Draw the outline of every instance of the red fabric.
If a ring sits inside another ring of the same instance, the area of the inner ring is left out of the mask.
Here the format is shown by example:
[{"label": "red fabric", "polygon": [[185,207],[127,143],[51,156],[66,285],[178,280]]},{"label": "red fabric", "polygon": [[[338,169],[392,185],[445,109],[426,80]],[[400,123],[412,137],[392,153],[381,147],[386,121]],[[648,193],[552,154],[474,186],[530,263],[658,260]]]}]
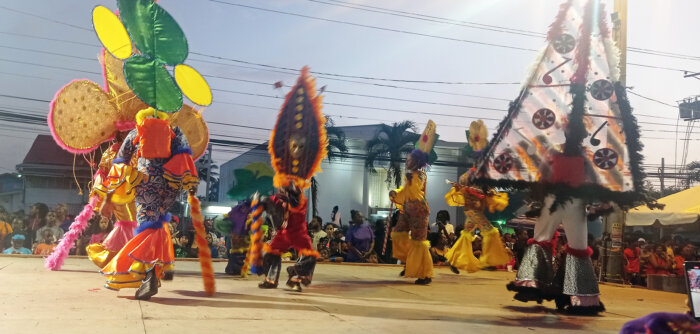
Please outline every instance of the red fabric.
[{"label": "red fabric", "polygon": [[684,264],[685,260],[682,256],[678,255],[677,254],[674,258],[674,273],[679,276],[683,276],[684,274]]},{"label": "red fabric", "polygon": [[533,239],[531,237],[528,241],[528,245],[538,244],[540,246],[545,249],[550,249],[553,253],[555,249],[555,243],[554,243],[551,241],[536,241]]},{"label": "red fabric", "polygon": [[[289,214],[287,222],[287,226],[283,229],[279,230],[269,244],[269,247],[274,250],[280,252],[286,252],[289,248],[293,248],[298,251],[307,250],[313,250],[312,243],[307,230],[306,213],[307,200],[302,197],[300,205],[293,208],[288,208]],[[276,205],[284,205],[283,201],[277,196],[271,196]]]},{"label": "red fabric", "polygon": [[137,126],[138,132],[138,136],[134,139],[139,141],[139,152],[141,156],[148,159],[159,158],[169,158],[171,154],[171,139],[175,137],[174,133],[171,129],[168,121],[159,119],[145,119],[142,125]]},{"label": "red fabric", "polygon": [[553,171],[550,182],[555,183],[561,183],[566,184],[572,187],[578,187],[585,181],[584,166],[584,157],[580,156],[567,156],[562,154],[558,154],[553,157],[552,166]]},{"label": "red fabric", "polygon": [[[647,264],[646,269],[646,273],[649,274],[665,275],[669,275],[671,274],[668,270],[664,269],[657,269],[652,265],[651,261]],[[657,262],[658,266],[665,267],[669,264],[668,263],[665,259],[659,258],[658,257]]]},{"label": "red fabric", "polygon": [[634,251],[632,249],[628,248],[624,250],[624,255],[627,260],[627,264],[625,266],[625,271],[628,273],[639,273],[640,267],[640,261],[639,257],[640,253],[640,250],[637,246]]},{"label": "red fabric", "polygon": [[593,253],[593,251],[591,247],[587,247],[587,248],[582,250],[580,249],[576,249],[570,248],[568,244],[565,247],[565,252],[571,255],[576,257],[583,258],[590,257]]}]

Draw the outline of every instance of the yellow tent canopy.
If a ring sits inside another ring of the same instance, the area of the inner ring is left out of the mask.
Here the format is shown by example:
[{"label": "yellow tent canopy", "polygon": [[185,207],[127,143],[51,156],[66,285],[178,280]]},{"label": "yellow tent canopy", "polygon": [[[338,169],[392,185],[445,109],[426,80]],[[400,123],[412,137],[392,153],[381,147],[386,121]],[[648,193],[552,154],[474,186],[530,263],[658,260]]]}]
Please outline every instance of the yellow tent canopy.
[{"label": "yellow tent canopy", "polygon": [[665,197],[658,200],[658,202],[665,205],[664,210],[652,210],[644,205],[631,209],[627,215],[626,226],[645,226],[652,225],[658,220],[661,225],[672,225],[689,224],[698,221],[700,213],[700,185]]}]

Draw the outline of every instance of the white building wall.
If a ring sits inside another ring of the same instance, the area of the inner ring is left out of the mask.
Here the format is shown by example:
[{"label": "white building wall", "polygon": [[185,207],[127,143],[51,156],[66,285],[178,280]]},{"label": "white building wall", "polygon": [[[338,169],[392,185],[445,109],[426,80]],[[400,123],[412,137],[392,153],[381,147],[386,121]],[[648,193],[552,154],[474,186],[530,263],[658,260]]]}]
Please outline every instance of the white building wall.
[{"label": "white building wall", "polygon": [[[330,221],[333,206],[338,205],[344,225],[349,222],[350,216],[350,210],[357,210],[366,214],[367,210],[366,204],[363,205],[364,183],[365,172],[363,162],[355,159],[346,159],[342,161],[337,159],[332,162],[324,161],[321,166],[322,172],[316,175],[316,179],[319,185],[318,190],[318,213],[325,223]],[[309,203],[309,216],[311,216],[311,203]]]}]

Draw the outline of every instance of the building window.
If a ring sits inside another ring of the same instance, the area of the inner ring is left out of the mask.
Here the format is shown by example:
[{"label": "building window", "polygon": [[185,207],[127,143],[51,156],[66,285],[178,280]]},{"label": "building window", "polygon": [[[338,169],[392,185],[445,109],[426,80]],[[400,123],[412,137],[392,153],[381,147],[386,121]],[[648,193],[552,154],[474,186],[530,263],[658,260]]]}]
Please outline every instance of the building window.
[{"label": "building window", "polygon": [[391,188],[386,182],[387,176],[387,170],[383,168],[376,168],[377,173],[369,173],[368,177],[369,183],[368,185],[369,189],[368,194],[369,206],[372,208],[389,208],[391,204],[389,198],[388,194]]}]

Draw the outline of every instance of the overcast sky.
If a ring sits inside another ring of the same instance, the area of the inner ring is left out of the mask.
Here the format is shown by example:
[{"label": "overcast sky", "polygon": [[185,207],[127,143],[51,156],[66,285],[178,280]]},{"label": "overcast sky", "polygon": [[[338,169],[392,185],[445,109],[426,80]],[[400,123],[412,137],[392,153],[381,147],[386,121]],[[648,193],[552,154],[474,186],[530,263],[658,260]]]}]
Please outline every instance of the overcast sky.
[{"label": "overcast sky", "polygon": [[[431,118],[436,122],[441,139],[464,142],[464,131],[472,120],[480,117],[502,119],[509,101],[516,97],[520,83],[537,53],[525,49],[540,49],[546,41],[542,36],[556,15],[560,0],[386,0],[382,1],[330,0],[160,0],[160,4],[176,18],[187,35],[191,53],[186,62],[205,74],[214,92],[214,103],[203,112],[205,120],[266,128],[272,126],[284,92],[273,88],[274,81],[294,84],[296,74],[260,65],[298,69],[307,64],[312,71],[361,77],[448,82],[453,84],[395,82],[331,76],[317,79],[317,87],[326,86],[324,113],[333,115],[338,125],[357,125],[410,119],[422,124]],[[48,114],[48,103],[10,97],[50,100],[58,89],[73,79],[86,78],[102,84],[97,56],[101,49],[91,24],[91,9],[99,3],[116,10],[116,1],[70,0],[2,0],[0,11],[0,96],[0,110],[41,115]],[[700,93],[700,80],[683,77],[683,72],[674,69],[700,71],[700,45],[695,43],[700,26],[696,17],[700,9],[700,0],[636,0],[629,3],[628,46],[695,57],[684,59],[629,52],[627,72],[627,83],[637,93],[668,105],[629,95],[641,125],[646,162],[653,172],[664,156],[668,166],[681,161],[683,141],[676,141],[677,100]],[[12,171],[23,158],[37,133],[48,133],[47,126],[30,126],[0,121],[0,171]],[[210,124],[212,137],[262,143],[270,131]],[[421,20],[347,8],[352,3],[424,15]],[[240,153],[240,149],[214,147],[214,158],[219,165]],[[433,22],[438,17],[474,23],[459,25]],[[691,149],[687,161],[700,160],[700,150]],[[492,131],[497,124],[495,120],[486,122]],[[269,11],[226,4],[221,2],[261,8]],[[608,10],[612,11],[612,1],[604,1]],[[365,26],[385,28],[395,31],[374,29]],[[685,137],[683,126],[678,137]],[[253,63],[233,62],[224,58]],[[383,87],[375,84],[399,86]]]}]

